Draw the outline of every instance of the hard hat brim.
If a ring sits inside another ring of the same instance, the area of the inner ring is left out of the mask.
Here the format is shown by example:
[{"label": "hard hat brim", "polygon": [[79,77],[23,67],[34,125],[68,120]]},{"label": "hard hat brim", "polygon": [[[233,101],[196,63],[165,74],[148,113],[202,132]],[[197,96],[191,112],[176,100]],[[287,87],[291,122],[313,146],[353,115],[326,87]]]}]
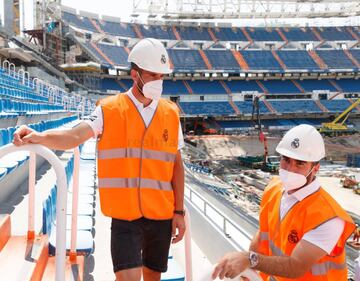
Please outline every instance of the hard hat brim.
[{"label": "hard hat brim", "polygon": [[308,162],[316,162],[320,161],[323,157],[319,159],[315,159],[315,158],[310,159],[305,157],[302,157],[297,154],[290,151],[286,149],[280,148],[277,147],[276,150],[280,155],[284,156],[297,160]]}]

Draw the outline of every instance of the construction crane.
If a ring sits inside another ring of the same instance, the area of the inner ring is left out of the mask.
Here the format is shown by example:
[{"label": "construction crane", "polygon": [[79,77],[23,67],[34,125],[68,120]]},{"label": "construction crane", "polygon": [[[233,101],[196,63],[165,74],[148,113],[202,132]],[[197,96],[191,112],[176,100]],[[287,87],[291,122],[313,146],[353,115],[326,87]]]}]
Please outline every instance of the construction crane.
[{"label": "construction crane", "polygon": [[338,116],[331,122],[326,123],[322,123],[322,127],[320,128],[320,132],[326,135],[336,135],[350,133],[355,133],[356,131],[357,130],[349,129],[345,123],[348,118],[350,113],[354,108],[360,104],[360,98],[359,98],[353,103]]},{"label": "construction crane", "polygon": [[[255,124],[254,127],[258,130],[259,136],[259,140],[264,146],[264,150],[263,161],[262,170],[272,172],[276,172],[276,171],[278,167],[278,157],[273,156],[269,157],[268,154],[268,143],[266,135],[263,133],[261,123],[260,112],[260,108],[259,101],[262,96],[263,95],[259,96],[255,96],[253,100],[252,116],[252,120]],[[277,158],[276,163],[269,162],[270,158],[273,159]],[[256,114],[256,123],[255,123],[254,118],[254,114]]]}]

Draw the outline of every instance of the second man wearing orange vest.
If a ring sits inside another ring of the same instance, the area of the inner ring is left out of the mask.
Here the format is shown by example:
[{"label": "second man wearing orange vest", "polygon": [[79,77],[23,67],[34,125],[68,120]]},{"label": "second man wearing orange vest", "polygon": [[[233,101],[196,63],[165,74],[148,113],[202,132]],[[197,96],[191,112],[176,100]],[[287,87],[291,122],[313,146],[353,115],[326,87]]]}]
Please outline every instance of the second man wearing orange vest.
[{"label": "second man wearing orange vest", "polygon": [[183,145],[183,137],[179,119],[179,111],[176,104],[161,98],[163,76],[172,72],[167,52],[160,41],[148,38],[139,41],[130,52],[128,60],[131,64],[131,76],[133,80],[133,87],[126,92],[100,100],[92,116],[71,130],[39,133],[32,130],[25,126],[20,127],[14,134],[14,144],[38,143],[53,149],[65,150],[75,147],[94,136],[98,138],[98,181],[102,213],[112,218],[111,233],[111,252],[116,281],[140,281],[143,274],[144,281],[159,281],[162,273],[166,271],[170,244],[178,242],[183,238],[185,230],[184,213],[184,172],[180,150]]},{"label": "second man wearing orange vest", "polygon": [[248,268],[252,268],[261,272],[262,279],[269,281],[279,281],[294,280],[309,281],[314,280],[347,281],[347,269],[345,247],[346,241],[352,233],[355,226],[351,218],[339,205],[321,186],[316,176],[320,166],[320,161],[325,155],[325,148],[323,138],[315,128],[309,125],[300,125],[288,131],[275,149],[281,156],[279,175],[272,180],[265,189],[260,206],[259,229],[252,241],[248,252],[236,252],[225,255],[219,262],[213,273],[214,280],[218,275],[221,279],[225,277],[233,278]]}]

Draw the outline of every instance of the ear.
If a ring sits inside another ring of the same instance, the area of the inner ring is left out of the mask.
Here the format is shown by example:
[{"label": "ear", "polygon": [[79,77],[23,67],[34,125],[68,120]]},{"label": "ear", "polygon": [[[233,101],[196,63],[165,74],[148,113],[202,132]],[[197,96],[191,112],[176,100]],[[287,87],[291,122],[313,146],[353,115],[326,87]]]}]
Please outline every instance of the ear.
[{"label": "ear", "polygon": [[315,174],[317,174],[320,168],[320,163],[318,163],[314,166],[314,170]]},{"label": "ear", "polygon": [[131,69],[130,74],[131,77],[134,82],[136,82],[138,77],[137,71],[133,69]]}]

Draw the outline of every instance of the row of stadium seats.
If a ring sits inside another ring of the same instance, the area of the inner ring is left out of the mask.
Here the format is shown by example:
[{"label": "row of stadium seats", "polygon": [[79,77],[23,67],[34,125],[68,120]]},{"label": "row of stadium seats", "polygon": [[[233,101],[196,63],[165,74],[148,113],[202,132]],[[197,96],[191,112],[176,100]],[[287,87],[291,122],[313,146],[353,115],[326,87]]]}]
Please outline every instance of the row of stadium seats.
[{"label": "row of stadium seats", "polygon": [[[345,69],[350,70],[359,69],[354,60],[360,61],[360,50],[317,50],[312,53],[304,50],[279,50],[275,51],[259,50],[243,50],[239,51],[221,50],[204,50],[202,55],[199,50],[181,49],[168,49],[169,56],[176,72],[188,72],[202,70],[225,70],[228,72],[239,72],[242,70],[266,70],[276,72],[282,72],[287,69],[292,70],[322,71],[330,69]],[[85,45],[99,62],[103,64],[111,64],[129,68],[130,66],[127,60],[128,54],[124,47],[101,43],[96,44],[87,42]],[[210,65],[207,65],[203,57],[205,55]],[[318,56],[317,62],[312,56]],[[243,57],[240,61],[238,57]]]},{"label": "row of stadium seats", "polygon": [[[235,111],[228,101],[206,101],[204,102],[179,102],[181,108],[186,115],[222,116],[231,115],[236,115]],[[323,112],[322,110],[314,100],[310,99],[297,99],[295,100],[267,100],[267,103],[277,112],[281,114],[284,113],[319,113]],[[338,113],[343,111],[351,105],[350,101],[346,99],[340,99],[336,100],[323,100],[317,101],[331,113]],[[241,113],[242,114],[252,114],[253,109],[253,105],[252,101],[235,101],[234,103]],[[269,114],[271,112],[264,102],[260,101],[259,105],[261,114]]]},{"label": "row of stadium seats", "polygon": [[[191,94],[204,95],[216,94],[227,95],[227,89],[232,93],[239,93],[254,92],[272,94],[301,94],[305,92],[310,93],[318,90],[333,92],[348,92],[353,93],[360,92],[360,81],[353,79],[331,80],[323,79],[325,80],[270,80],[266,81],[244,80],[239,80],[225,81],[221,82],[217,80],[212,81],[206,80],[198,80],[194,81],[188,80],[179,80],[175,81],[171,80],[164,80],[163,85],[163,91],[164,95],[187,95]],[[106,78],[102,80],[101,86],[101,90],[105,91],[109,90],[123,92],[127,91],[132,85],[132,80],[121,80],[117,81],[114,79]]]},{"label": "row of stadium seats", "polygon": [[[79,254],[91,254],[94,249],[93,237],[91,232],[93,227],[94,203],[95,188],[93,182],[93,175],[95,167],[94,159],[90,160],[86,160],[80,159],[80,180],[78,204],[77,229],[77,238],[76,249]],[[56,247],[56,234],[55,230],[56,226],[56,211],[57,187],[55,184],[51,189],[48,198],[43,203],[43,233],[49,235],[49,255],[55,255]],[[65,168],[68,186],[67,203],[67,226],[66,228],[67,242],[66,249],[70,250],[71,234],[72,212],[72,186],[74,163],[74,155],[68,161]]]},{"label": "row of stadium seats", "polygon": [[80,17],[71,13],[63,12],[62,20],[67,23],[81,29],[93,32],[99,32],[95,25],[101,28],[102,31],[111,35],[134,38],[139,38],[139,33],[144,37],[149,37],[167,40],[179,40],[213,41],[214,38],[221,41],[248,41],[248,36],[254,41],[284,41],[282,35],[289,41],[319,41],[318,33],[323,40],[332,41],[353,41],[357,40],[352,33],[359,34],[359,27],[330,27],[296,28],[272,28],[256,27],[234,28],[219,27],[215,28],[206,28],[178,26],[173,27],[156,25],[147,25],[115,22],[93,19],[94,25],[88,17]]},{"label": "row of stadium seats", "polygon": [[[29,152],[17,152],[15,153],[9,154],[4,157],[0,159],[0,180],[8,174],[24,163],[29,157]],[[78,117],[75,115],[71,116],[53,120],[39,122],[39,123],[30,124],[29,127],[38,131],[43,131],[51,129],[57,128],[71,122],[75,121]],[[7,128],[0,128],[0,147],[7,144],[12,143],[13,135],[17,127],[9,127]]]},{"label": "row of stadium seats", "polygon": [[57,112],[65,110],[62,106],[58,105],[49,104],[41,103],[33,103],[22,101],[16,101],[8,99],[1,99],[0,102],[0,118],[3,116],[7,117],[7,114],[13,115],[14,113],[18,114],[22,114],[26,113],[30,114],[37,113],[45,113],[52,112],[56,111]]},{"label": "row of stadium seats", "polygon": [[32,88],[26,85],[23,85],[21,80],[17,77],[12,76],[7,73],[4,69],[0,67],[0,96],[11,98],[23,99],[40,102],[48,102],[48,99],[44,97],[38,95],[34,92]]}]

